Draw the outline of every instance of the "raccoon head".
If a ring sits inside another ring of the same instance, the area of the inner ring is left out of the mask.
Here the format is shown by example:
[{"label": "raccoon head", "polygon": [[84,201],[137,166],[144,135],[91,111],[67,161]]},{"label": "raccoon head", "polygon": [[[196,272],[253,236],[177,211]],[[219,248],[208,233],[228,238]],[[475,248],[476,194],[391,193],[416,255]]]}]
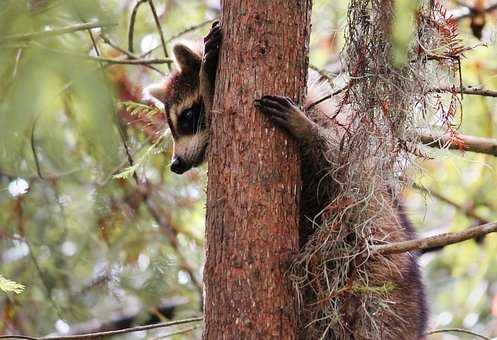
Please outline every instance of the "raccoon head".
[{"label": "raccoon head", "polygon": [[177,69],[170,74],[163,82],[149,86],[144,91],[144,100],[151,102],[160,108],[164,110],[174,143],[173,154],[171,164],[171,171],[181,174],[201,164],[204,160],[208,142],[208,135],[205,123],[204,105],[200,91],[199,76],[203,53],[182,43],[178,43],[173,46],[173,53]]}]

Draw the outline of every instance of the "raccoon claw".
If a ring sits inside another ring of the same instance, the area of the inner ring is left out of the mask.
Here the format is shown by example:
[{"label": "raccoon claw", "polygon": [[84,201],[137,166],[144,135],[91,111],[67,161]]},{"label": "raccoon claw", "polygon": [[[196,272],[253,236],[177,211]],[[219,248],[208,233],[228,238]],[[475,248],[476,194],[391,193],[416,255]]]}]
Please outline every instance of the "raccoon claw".
[{"label": "raccoon claw", "polygon": [[269,96],[265,96],[260,99],[254,101],[254,105],[258,108],[272,121],[278,125],[289,130],[290,110],[292,103],[287,101],[286,98],[281,97]]},{"label": "raccoon claw", "polygon": [[204,39],[204,50],[205,54],[212,51],[218,51],[221,43],[222,37],[222,31],[221,26],[220,26],[218,21],[216,21],[207,35]]},{"label": "raccoon claw", "polygon": [[204,43],[206,43],[214,38],[218,38],[217,36],[221,28],[220,23],[218,20],[214,21],[208,34],[204,38]]},{"label": "raccoon claw", "polygon": [[289,98],[285,97],[273,96],[264,96],[260,99],[254,101],[254,105],[258,108],[264,113],[272,120],[277,122],[289,120],[291,114],[292,109],[298,109]]},{"label": "raccoon claw", "polygon": [[219,55],[219,50],[222,39],[222,29],[217,20],[213,24],[211,29],[207,36],[204,39],[204,49],[203,62],[206,70],[210,73],[215,73],[217,66],[218,59]]},{"label": "raccoon claw", "polygon": [[262,98],[254,101],[254,105],[259,109],[272,121],[279,126],[285,129],[296,138],[299,140],[305,140],[312,132],[314,123],[308,119],[305,115],[293,102],[290,98],[281,96],[263,96]]}]

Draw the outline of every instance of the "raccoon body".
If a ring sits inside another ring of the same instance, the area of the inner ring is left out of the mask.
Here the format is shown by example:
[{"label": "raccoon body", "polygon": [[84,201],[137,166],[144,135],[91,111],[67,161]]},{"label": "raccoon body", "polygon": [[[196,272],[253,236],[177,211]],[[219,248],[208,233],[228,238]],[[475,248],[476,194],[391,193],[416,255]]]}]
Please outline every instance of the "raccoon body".
[{"label": "raccoon body", "polygon": [[[301,307],[301,339],[308,339],[323,337],[327,339],[402,339],[413,340],[422,339],[426,324],[426,306],[423,287],[415,253],[402,253],[379,258],[373,257],[365,259],[348,273],[346,284],[353,287],[356,279],[355,269],[368,272],[368,287],[384,287],[388,282],[393,288],[383,294],[387,302],[385,307],[372,301],[367,303],[360,292],[343,289],[344,293],[328,297],[324,303],[336,306],[338,320],[325,319],[316,321],[320,316],[319,308],[323,308],[322,296],[317,296],[312,288],[312,281],[304,292]],[[304,248],[315,231],[316,225],[320,225],[322,214],[340,186],[325,173],[335,164],[341,137],[344,133],[341,122],[348,120],[346,113],[336,115],[336,106],[330,101],[312,105],[331,90],[314,73],[310,73],[308,84],[308,94],[301,109],[288,98],[279,96],[267,96],[255,101],[255,106],[273,122],[284,129],[300,143],[302,156],[301,235],[301,247]],[[205,114],[211,108],[219,48],[222,38],[221,29],[216,22],[201,46],[188,47],[185,43],[176,44],[172,49],[179,69],[172,72],[164,82],[148,87],[145,91],[145,99],[164,109],[174,141],[174,148],[171,171],[180,174],[204,162],[208,141]],[[385,186],[384,194],[392,212],[379,220],[371,231],[376,238],[390,242],[402,241],[414,238],[414,232],[399,205],[389,195]],[[316,329],[325,329],[324,334],[315,334],[307,330],[310,324],[322,323],[322,327],[309,327]],[[330,230],[330,236],[340,233],[340,225],[335,231]]]}]

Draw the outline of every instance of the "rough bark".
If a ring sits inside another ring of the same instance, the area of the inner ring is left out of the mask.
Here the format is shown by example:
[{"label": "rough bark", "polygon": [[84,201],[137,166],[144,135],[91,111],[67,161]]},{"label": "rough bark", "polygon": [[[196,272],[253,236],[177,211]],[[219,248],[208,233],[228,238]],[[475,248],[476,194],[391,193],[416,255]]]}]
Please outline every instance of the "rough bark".
[{"label": "rough bark", "polygon": [[205,323],[203,339],[296,339],[297,316],[296,299],[286,274],[291,258],[298,250],[298,233],[300,182],[300,164],[298,146],[289,136],[272,125],[253,105],[254,99],[270,94],[285,95],[300,103],[304,98],[308,61],[308,45],[310,30],[311,0],[297,1],[278,0],[272,1],[233,0],[222,2],[222,18],[223,36],[213,108],[210,117],[210,133],[206,239],[206,263],[204,273],[205,294],[204,309]]}]

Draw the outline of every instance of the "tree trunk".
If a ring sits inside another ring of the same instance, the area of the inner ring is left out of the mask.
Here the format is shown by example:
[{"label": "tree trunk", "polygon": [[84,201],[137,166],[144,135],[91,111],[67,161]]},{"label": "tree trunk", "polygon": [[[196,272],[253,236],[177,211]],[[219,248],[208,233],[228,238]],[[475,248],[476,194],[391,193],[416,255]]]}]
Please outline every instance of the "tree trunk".
[{"label": "tree trunk", "polygon": [[204,312],[205,320],[204,339],[296,339],[297,317],[296,298],[286,273],[292,257],[298,250],[298,233],[300,182],[300,163],[298,145],[286,134],[272,125],[254,106],[253,100],[264,95],[286,95],[300,104],[304,98],[307,73],[311,6],[311,0],[299,1],[277,0],[272,1],[232,0],[222,2],[222,18],[223,37],[213,109],[210,116],[210,133],[206,239],[206,263],[204,272],[205,294]]}]

